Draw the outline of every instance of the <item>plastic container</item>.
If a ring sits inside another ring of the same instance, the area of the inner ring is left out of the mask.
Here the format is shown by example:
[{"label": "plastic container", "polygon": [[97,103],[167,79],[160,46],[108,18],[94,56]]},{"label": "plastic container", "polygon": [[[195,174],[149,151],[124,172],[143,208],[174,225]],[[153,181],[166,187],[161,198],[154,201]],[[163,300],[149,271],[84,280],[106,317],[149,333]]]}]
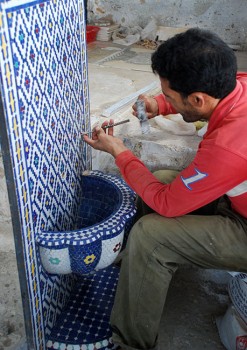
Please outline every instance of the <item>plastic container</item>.
[{"label": "plastic container", "polygon": [[96,40],[97,34],[100,29],[100,27],[91,25],[87,25],[86,28],[86,42],[88,43],[92,42]]}]

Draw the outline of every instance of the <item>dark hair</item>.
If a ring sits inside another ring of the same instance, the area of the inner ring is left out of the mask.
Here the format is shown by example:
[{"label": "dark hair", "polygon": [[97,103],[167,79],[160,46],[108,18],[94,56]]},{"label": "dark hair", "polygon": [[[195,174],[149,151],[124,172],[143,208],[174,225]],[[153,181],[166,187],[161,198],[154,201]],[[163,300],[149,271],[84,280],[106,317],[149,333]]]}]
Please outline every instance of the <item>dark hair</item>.
[{"label": "dark hair", "polygon": [[168,80],[170,88],[178,92],[185,97],[194,92],[204,92],[212,97],[222,99],[227,95],[235,88],[236,84],[237,63],[235,54],[231,48],[215,34],[209,31],[196,28],[192,28],[183,33],[178,34],[162,43],[152,55],[152,68],[153,72],[158,74],[160,77]]}]

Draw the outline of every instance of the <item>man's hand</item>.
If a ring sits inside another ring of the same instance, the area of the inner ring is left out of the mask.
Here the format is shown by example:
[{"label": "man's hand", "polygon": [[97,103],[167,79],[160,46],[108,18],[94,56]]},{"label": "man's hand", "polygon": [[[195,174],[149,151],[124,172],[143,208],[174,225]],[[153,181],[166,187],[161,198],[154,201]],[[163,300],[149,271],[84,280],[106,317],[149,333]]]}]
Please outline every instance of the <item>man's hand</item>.
[{"label": "man's hand", "polygon": [[[141,95],[137,98],[144,100],[146,109],[146,111],[148,118],[149,119],[153,118],[158,115],[158,104],[155,98],[145,95]],[[132,114],[137,117],[137,115],[136,104],[135,104],[132,106],[133,110]]]},{"label": "man's hand", "polygon": [[[112,156],[116,158],[122,152],[127,150],[128,149],[124,146],[123,141],[113,136],[113,128],[114,127],[103,130],[102,127],[108,125],[108,120],[107,121],[103,123],[101,128],[97,126],[93,131],[91,140],[87,135],[83,136],[85,142],[87,143],[94,148],[94,149],[103,151],[108,153],[112,155]],[[115,122],[111,119],[109,122],[109,124],[113,124]]]}]

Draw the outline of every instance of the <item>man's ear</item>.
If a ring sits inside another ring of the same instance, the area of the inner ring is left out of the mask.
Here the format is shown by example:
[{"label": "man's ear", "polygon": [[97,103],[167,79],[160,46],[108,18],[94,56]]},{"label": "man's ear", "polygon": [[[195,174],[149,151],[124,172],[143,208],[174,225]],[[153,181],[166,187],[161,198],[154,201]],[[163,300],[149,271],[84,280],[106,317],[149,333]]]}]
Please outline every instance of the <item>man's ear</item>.
[{"label": "man's ear", "polygon": [[195,93],[191,93],[188,97],[188,100],[191,105],[195,108],[200,108],[204,107],[206,100],[206,94],[199,92],[193,92]]}]

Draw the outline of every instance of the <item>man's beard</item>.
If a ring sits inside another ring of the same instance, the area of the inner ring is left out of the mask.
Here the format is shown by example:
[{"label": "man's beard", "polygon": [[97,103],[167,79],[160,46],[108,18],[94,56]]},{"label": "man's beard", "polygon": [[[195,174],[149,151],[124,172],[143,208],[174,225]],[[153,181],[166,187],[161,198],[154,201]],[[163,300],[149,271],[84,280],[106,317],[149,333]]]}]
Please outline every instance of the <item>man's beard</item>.
[{"label": "man's beard", "polygon": [[189,123],[192,122],[200,121],[204,120],[203,115],[199,113],[195,113],[195,111],[190,111],[192,112],[187,111],[189,112],[184,112],[180,113],[182,116],[184,121]]}]

